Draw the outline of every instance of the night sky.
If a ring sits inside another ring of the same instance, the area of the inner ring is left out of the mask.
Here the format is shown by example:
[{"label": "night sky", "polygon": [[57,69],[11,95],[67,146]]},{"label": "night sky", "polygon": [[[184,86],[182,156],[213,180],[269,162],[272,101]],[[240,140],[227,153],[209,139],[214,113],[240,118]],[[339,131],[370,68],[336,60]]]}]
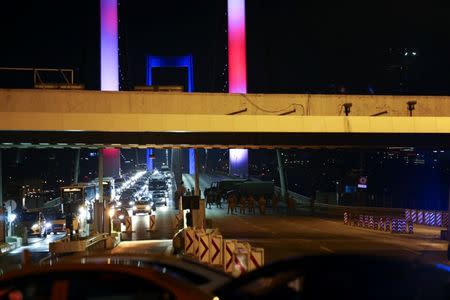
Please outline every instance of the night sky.
[{"label": "night sky", "polygon": [[[396,0],[391,3],[376,1],[327,1],[287,1],[247,0],[247,34],[248,92],[260,93],[334,93],[340,91],[351,93],[399,94],[450,94],[450,26],[445,5],[434,1],[417,2]],[[193,54],[195,65],[195,90],[200,91],[226,91],[226,74],[222,74],[226,63],[226,1],[122,1],[120,3],[120,36],[122,89],[145,84],[145,58],[146,54],[173,55]],[[91,0],[71,1],[44,0],[40,1],[4,1],[0,14],[0,66],[35,67],[68,67],[76,69],[79,81],[89,89],[99,89],[99,12],[98,1]],[[1,87],[24,85],[22,76],[0,73]],[[414,57],[410,56],[413,51],[418,54]],[[173,74],[182,79],[186,76]]]}]

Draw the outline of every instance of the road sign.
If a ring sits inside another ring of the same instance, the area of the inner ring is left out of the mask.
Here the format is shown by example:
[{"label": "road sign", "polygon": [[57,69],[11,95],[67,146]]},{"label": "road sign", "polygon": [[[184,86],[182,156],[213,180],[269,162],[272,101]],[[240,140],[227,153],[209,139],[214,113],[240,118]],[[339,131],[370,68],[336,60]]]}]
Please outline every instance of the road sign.
[{"label": "road sign", "polygon": [[264,265],[264,249],[262,248],[252,248],[250,252],[250,257],[248,265],[249,272]]},{"label": "road sign", "polygon": [[185,254],[194,254],[194,251],[195,245],[197,241],[195,235],[195,231],[191,228],[187,227],[189,228],[185,228],[184,232],[185,236]]},{"label": "road sign", "polygon": [[126,232],[132,232],[132,218],[130,216],[126,216],[125,218],[125,222]]},{"label": "road sign", "polygon": [[151,231],[155,231],[156,229],[156,215],[150,215],[149,218],[149,230]]},{"label": "road sign", "polygon": [[224,258],[223,263],[224,267],[224,271],[228,273],[232,272],[233,258],[233,253],[235,249],[236,240],[224,240],[223,243],[223,254]]},{"label": "road sign", "polygon": [[215,265],[221,265],[223,261],[222,256],[222,245],[223,239],[222,235],[215,235],[211,234],[210,237],[210,264]]},{"label": "road sign", "polygon": [[6,207],[11,207],[11,211],[14,211],[17,207],[17,203],[13,200],[7,200],[4,204],[5,207],[8,208]]},{"label": "road sign", "polygon": [[200,233],[199,235],[198,233],[199,241],[199,249],[198,247],[199,258],[200,262],[207,263],[209,263],[210,259],[210,235],[209,235],[205,233]]}]

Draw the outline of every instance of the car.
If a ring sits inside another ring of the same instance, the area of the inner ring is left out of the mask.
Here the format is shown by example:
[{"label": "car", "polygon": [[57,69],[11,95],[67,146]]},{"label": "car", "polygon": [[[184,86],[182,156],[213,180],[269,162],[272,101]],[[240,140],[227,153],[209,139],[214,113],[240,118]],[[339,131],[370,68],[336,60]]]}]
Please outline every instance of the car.
[{"label": "car", "polygon": [[20,219],[22,225],[27,228],[28,235],[33,236],[46,237],[49,232],[50,232],[51,228],[51,223],[47,222],[42,212],[35,210],[30,210],[23,212]]},{"label": "car", "polygon": [[167,206],[167,202],[168,198],[167,193],[166,191],[153,191],[152,194],[152,198],[156,206],[157,205],[163,205]]},{"label": "car", "polygon": [[180,299],[191,300],[213,299],[209,295],[186,280],[181,280],[170,273],[177,273],[159,268],[142,268],[137,265],[98,263],[87,262],[83,263],[70,263],[35,266],[30,266],[17,272],[11,272],[3,276],[0,282],[0,300],[7,299]]},{"label": "car", "polygon": [[299,257],[293,257],[278,261],[242,275],[236,280],[231,281],[213,292],[220,299],[342,299],[450,299],[450,266],[443,264],[429,265],[406,259],[401,259],[385,256],[345,255],[323,255]]},{"label": "car", "polygon": [[148,201],[144,201],[140,200],[139,201],[135,201],[135,202],[132,208],[133,212],[133,215],[135,215],[138,213],[151,213],[152,205],[152,203]]}]

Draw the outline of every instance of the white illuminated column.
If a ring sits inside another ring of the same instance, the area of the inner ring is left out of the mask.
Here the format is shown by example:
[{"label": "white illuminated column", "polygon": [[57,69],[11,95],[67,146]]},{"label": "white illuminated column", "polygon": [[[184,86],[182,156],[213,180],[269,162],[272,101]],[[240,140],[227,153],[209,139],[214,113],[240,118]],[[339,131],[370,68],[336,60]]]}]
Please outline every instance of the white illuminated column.
[{"label": "white illuminated column", "polygon": [[[228,10],[227,14],[228,18],[228,67],[229,93],[247,93],[246,53],[246,42],[245,9],[245,0],[228,0]],[[248,177],[248,149],[230,149],[229,154],[229,174],[241,177]]]},{"label": "white illuminated column", "polygon": [[118,21],[117,0],[100,0],[100,6],[101,38],[101,55],[100,59],[101,71],[101,91],[119,91],[119,66],[118,49],[119,51],[118,42]]}]

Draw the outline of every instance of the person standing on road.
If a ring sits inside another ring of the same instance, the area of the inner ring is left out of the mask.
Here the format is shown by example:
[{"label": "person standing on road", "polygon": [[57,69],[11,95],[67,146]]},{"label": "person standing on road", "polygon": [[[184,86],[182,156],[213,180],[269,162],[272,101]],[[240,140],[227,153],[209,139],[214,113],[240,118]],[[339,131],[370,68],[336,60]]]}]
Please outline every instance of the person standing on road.
[{"label": "person standing on road", "polygon": [[263,195],[261,195],[258,200],[258,204],[259,210],[261,215],[264,215],[265,213],[265,209],[266,201]]},{"label": "person standing on road", "polygon": [[279,196],[278,193],[274,193],[273,199],[272,202],[272,207],[273,213],[277,213],[278,211]]},{"label": "person standing on road", "polygon": [[239,212],[243,214],[245,214],[246,204],[246,199],[244,195],[241,195],[239,203]]},{"label": "person standing on road", "polygon": [[248,199],[248,207],[249,215],[251,211],[254,215],[255,213],[255,208],[254,210],[255,204],[255,200],[253,196],[254,195],[250,195]]},{"label": "person standing on road", "polygon": [[232,199],[232,195],[228,195],[227,198],[228,209],[227,210],[227,214],[230,214],[230,211],[232,215],[233,214],[232,201],[233,201]]}]

